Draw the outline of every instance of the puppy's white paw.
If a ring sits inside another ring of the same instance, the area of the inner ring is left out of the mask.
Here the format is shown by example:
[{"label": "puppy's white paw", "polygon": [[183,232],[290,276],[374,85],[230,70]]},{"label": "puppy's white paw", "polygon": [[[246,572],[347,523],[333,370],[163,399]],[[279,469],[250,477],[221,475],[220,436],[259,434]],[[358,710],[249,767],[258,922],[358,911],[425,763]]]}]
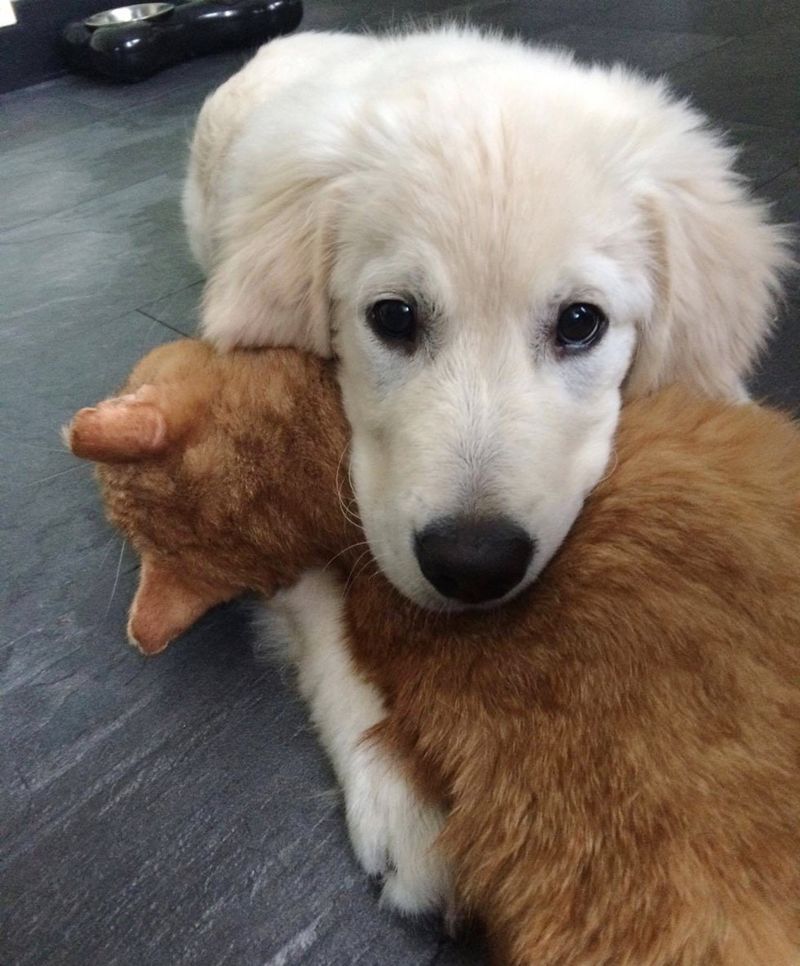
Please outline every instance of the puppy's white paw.
[{"label": "puppy's white paw", "polygon": [[350,780],[345,784],[346,812],[351,841],[359,861],[368,874],[381,877],[383,881],[381,902],[405,914],[415,914],[449,910],[453,906],[451,871],[436,849],[436,841],[443,825],[444,815],[439,809],[421,801],[395,763],[384,758],[380,751],[366,744],[358,747],[351,763]]},{"label": "puppy's white paw", "polygon": [[351,841],[360,863],[369,874],[383,878],[383,903],[407,914],[440,911],[451,917],[454,908],[451,872],[435,847],[444,822],[442,811],[421,801],[397,764],[379,746],[363,741],[363,736],[385,718],[386,710],[381,693],[354,668],[346,637],[341,586],[333,576],[324,572],[311,572],[278,599],[291,627],[290,655],[297,665],[299,689],[311,707],[312,718],[342,786]]}]

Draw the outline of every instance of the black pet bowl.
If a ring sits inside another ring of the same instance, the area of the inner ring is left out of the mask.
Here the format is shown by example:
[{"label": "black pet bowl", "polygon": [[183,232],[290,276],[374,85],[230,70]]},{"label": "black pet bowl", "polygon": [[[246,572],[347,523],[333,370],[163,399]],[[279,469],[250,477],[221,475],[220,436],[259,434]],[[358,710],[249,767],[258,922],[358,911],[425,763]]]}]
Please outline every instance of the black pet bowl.
[{"label": "black pet bowl", "polygon": [[229,49],[253,47],[293,30],[300,24],[303,12],[301,0],[178,0],[171,3],[142,3],[100,12],[80,21],[67,24],[61,35],[62,52],[70,68],[78,72],[104,76],[115,80],[131,82],[142,80],[169,66],[191,58]]}]

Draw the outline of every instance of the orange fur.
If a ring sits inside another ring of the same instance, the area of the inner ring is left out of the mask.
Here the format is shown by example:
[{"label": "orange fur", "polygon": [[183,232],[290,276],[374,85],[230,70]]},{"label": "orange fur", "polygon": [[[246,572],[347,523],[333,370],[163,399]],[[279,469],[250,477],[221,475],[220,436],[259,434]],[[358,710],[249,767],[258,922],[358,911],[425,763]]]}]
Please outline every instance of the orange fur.
[{"label": "orange fur", "polygon": [[119,397],[78,412],[65,433],[73,453],[101,461],[97,470],[108,518],[124,533],[142,559],[142,580],[128,621],[130,638],[144,653],[157,653],[212,606],[251,589],[269,596],[292,583],[309,567],[322,566],[348,543],[351,526],[334,505],[338,471],[346,460],[347,430],[331,368],[292,350],[261,352],[244,350],[221,356],[204,343],[186,340],[157,348],[136,366]]},{"label": "orange fur", "polygon": [[[616,469],[596,489],[562,548],[534,587],[499,611],[444,616],[422,613],[380,577],[353,576],[347,596],[348,632],[356,665],[384,693],[389,714],[373,734],[407,766],[422,793],[446,804],[450,813],[440,845],[454,863],[460,900],[486,923],[498,962],[544,966],[784,966],[800,962],[800,435],[790,419],[764,408],[700,401],[677,388],[628,405],[619,428]],[[156,560],[202,596],[251,588],[267,594],[360,539],[337,501],[337,472],[347,439],[334,382],[325,365],[284,350],[219,356],[194,342],[161,348],[139,366],[128,389],[154,384],[172,443],[166,454],[99,469],[107,511],[147,561]],[[347,571],[356,555],[345,550],[336,563]]]},{"label": "orange fur", "polygon": [[357,658],[389,697],[390,713],[380,735],[434,776],[452,811],[441,844],[454,861],[461,895],[485,920],[512,964],[594,966],[791,964],[800,960],[800,485],[800,436],[789,420],[763,409],[693,401],[677,390],[628,406],[619,431],[617,469],[595,492],[557,557],[530,593],[496,613],[423,620],[389,587],[355,581],[349,599],[349,629]]}]

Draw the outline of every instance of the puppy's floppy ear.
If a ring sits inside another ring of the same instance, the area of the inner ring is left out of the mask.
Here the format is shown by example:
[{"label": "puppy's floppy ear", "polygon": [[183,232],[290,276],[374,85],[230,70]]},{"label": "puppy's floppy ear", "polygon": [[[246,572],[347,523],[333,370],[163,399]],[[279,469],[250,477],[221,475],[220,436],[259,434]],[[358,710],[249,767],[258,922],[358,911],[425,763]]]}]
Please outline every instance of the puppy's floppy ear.
[{"label": "puppy's floppy ear", "polygon": [[298,179],[291,184],[272,188],[277,192],[262,203],[232,214],[223,229],[219,250],[204,292],[202,315],[202,334],[221,350],[238,346],[292,346],[308,350],[325,357],[330,356],[328,281],[333,253],[334,188],[326,179]]},{"label": "puppy's floppy ear", "polygon": [[653,317],[643,323],[636,357],[627,385],[628,393],[639,395],[675,381],[686,383],[709,395],[737,399],[746,394],[743,382],[769,334],[780,289],[780,274],[790,263],[785,230],[768,223],[766,206],[753,201],[733,168],[734,151],[705,126],[704,119],[684,104],[669,104],[665,116],[669,120],[659,141],[649,145],[649,154],[637,189],[652,242],[656,297]]}]

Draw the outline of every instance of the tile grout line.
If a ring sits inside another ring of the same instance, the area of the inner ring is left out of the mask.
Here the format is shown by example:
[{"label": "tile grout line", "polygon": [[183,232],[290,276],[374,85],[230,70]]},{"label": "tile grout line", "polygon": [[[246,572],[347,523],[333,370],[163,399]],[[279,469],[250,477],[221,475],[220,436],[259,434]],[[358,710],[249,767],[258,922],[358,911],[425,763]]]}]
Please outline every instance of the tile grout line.
[{"label": "tile grout line", "polygon": [[[719,51],[733,44],[738,38],[734,36],[729,36],[722,39],[720,44],[707,50],[692,55],[684,60],[677,61],[664,70],[662,74],[673,88],[676,86],[668,72],[683,67]],[[695,98],[694,94],[689,95],[691,101],[694,102]],[[714,35],[704,35],[707,36],[716,36]]]},{"label": "tile grout line", "polygon": [[173,332],[183,338],[188,338],[192,339],[196,336],[190,335],[175,327],[152,315],[140,308],[132,310],[136,313],[151,321],[155,322]]},{"label": "tile grout line", "polygon": [[788,173],[796,169],[800,172],[800,163],[791,163],[785,168],[781,170],[764,181],[756,183],[754,181],[753,186],[754,190],[760,191]]}]

